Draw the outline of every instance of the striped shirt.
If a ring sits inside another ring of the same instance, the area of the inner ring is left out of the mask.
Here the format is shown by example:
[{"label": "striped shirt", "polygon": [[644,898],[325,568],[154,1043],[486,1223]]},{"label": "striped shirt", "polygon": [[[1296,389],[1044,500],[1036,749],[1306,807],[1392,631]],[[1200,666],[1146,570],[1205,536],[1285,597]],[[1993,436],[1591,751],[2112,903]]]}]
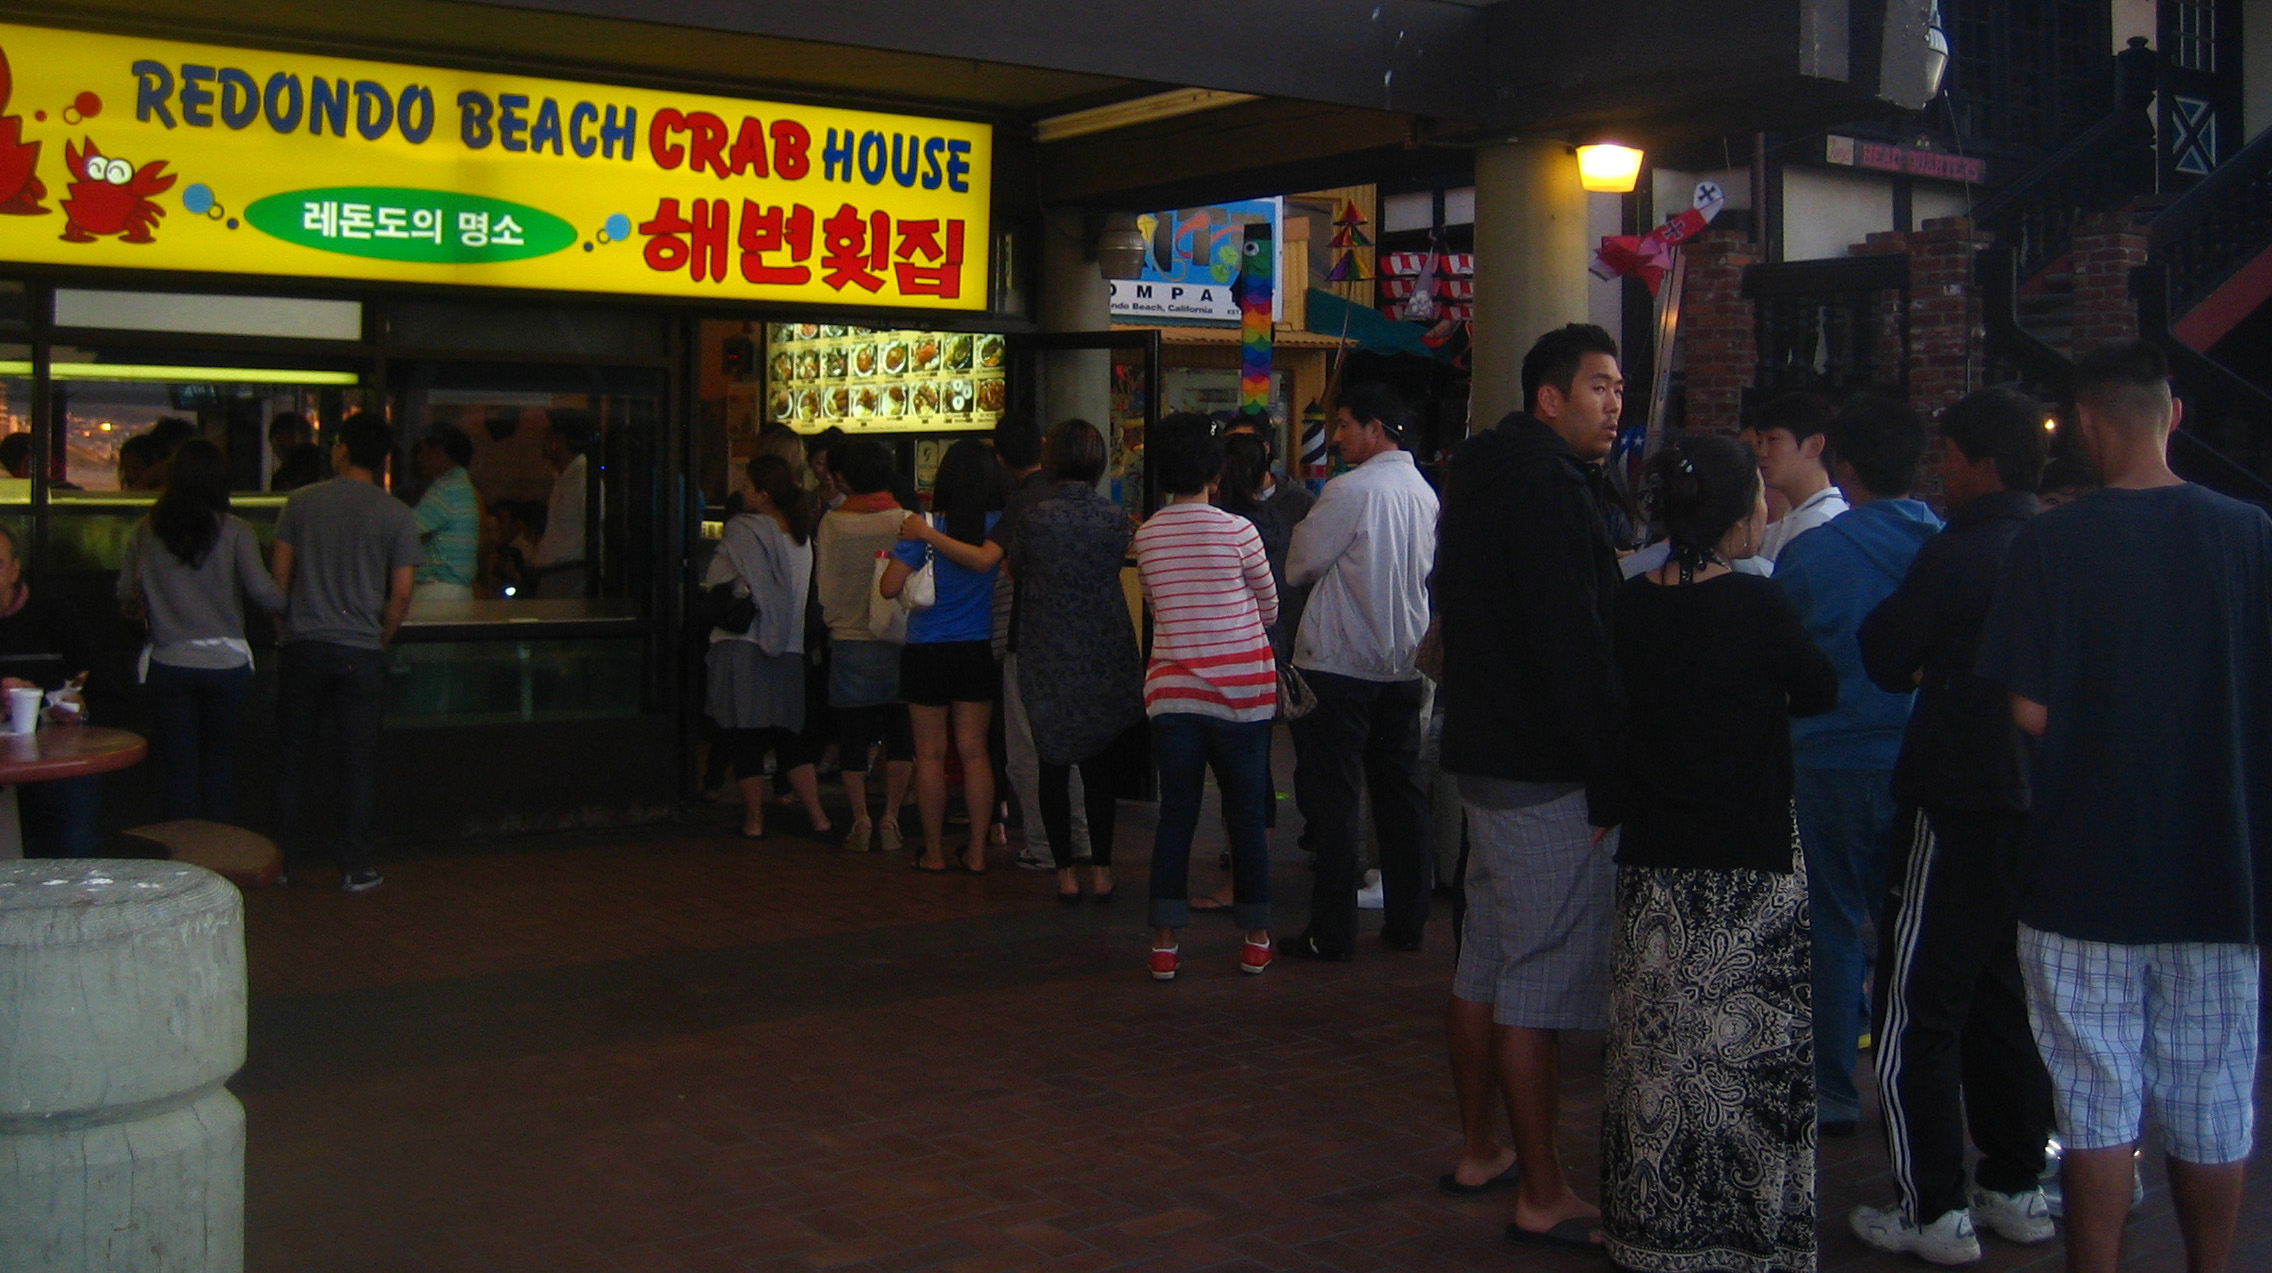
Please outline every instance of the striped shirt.
[{"label": "striped shirt", "polygon": [[424,560],[416,569],[415,582],[472,585],[477,573],[482,511],[479,496],[464,467],[454,467],[431,482],[413,511],[424,550]]},{"label": "striped shirt", "polygon": [[1133,538],[1142,589],[1154,615],[1153,647],[1144,685],[1147,714],[1190,713],[1246,722],[1270,720],[1276,713],[1276,669],[1267,629],[1276,620],[1279,602],[1262,541],[1250,521],[1200,501],[1166,506],[1146,521]]}]

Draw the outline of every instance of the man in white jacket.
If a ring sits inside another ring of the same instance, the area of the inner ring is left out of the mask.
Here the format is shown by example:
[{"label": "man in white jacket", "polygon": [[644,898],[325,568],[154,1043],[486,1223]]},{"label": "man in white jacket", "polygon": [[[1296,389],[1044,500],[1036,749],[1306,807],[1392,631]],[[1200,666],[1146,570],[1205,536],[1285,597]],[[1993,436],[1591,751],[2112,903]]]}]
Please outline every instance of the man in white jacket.
[{"label": "man in white jacket", "polygon": [[1378,835],[1385,900],[1382,938],[1393,950],[1419,950],[1430,903],[1428,803],[1419,768],[1423,683],[1414,660],[1429,619],[1427,583],[1434,561],[1439,501],[1402,445],[1410,415],[1393,392],[1379,385],[1355,385],[1342,392],[1332,443],[1350,470],[1332,482],[1293,534],[1285,573],[1290,586],[1314,585],[1296,639],[1292,662],[1317,696],[1317,708],[1291,726],[1297,760],[1295,793],[1318,858],[1309,926],[1279,949],[1292,957],[1347,961],[1356,943],[1360,782],[1369,786]]}]

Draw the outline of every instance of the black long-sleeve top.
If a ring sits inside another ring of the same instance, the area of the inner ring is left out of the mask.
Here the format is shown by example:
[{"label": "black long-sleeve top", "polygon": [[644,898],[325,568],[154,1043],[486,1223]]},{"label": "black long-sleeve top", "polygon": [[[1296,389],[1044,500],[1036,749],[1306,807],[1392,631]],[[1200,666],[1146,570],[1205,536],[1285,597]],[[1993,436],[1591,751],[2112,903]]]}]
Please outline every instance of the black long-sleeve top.
[{"label": "black long-sleeve top", "polygon": [[[57,598],[52,588],[25,585],[28,594],[14,613],[0,613],[0,676],[15,677],[49,690],[61,688],[69,678],[89,669],[92,644],[73,610]],[[0,610],[15,598],[0,597]]]},{"label": "black long-sleeve top", "polygon": [[1944,529],[1923,545],[1898,588],[1865,619],[1858,632],[1864,668],[1872,680],[1889,692],[1919,691],[1894,771],[1897,798],[1929,808],[1978,811],[2026,811],[2030,808],[2029,754],[2025,739],[2014,723],[2004,687],[1975,674],[1985,623],[2012,541],[2041,508],[2034,494],[2007,491],[1983,496],[1952,513]]},{"label": "black long-sleeve top", "polygon": [[1624,583],[1616,598],[1615,652],[1626,694],[1631,761],[1621,802],[1627,810],[1617,859],[1625,865],[1698,869],[1750,869],[1786,873],[1793,869],[1791,717],[1820,714],[1836,706],[1837,672],[1805,630],[1789,600],[1770,579],[1732,573],[1689,585],[1659,585],[1644,576]]},{"label": "black long-sleeve top", "polygon": [[1595,826],[1619,821],[1611,791],[1622,746],[1618,687],[1609,644],[1613,601],[1620,579],[1598,498],[1599,475],[1543,423],[1517,412],[1456,450],[1445,483],[1433,587],[1444,655],[1442,762],[1447,771],[1528,782],[1586,783]]}]

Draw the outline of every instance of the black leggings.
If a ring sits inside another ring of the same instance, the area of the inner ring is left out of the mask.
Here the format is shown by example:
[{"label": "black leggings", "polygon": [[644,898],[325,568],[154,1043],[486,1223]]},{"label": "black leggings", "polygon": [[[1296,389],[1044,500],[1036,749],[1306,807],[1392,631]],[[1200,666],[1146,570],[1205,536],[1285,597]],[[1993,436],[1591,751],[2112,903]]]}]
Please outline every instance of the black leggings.
[{"label": "black leggings", "polygon": [[813,756],[798,732],[778,727],[754,729],[719,729],[713,753],[723,753],[734,770],[737,781],[764,777],[763,758],[769,750],[776,756],[778,773],[785,775],[790,770],[813,763]]},{"label": "black leggings", "polygon": [[[1094,865],[1107,868],[1111,863],[1116,808],[1115,777],[1107,761],[1115,752],[1110,748],[1077,762],[1083,781],[1088,834]],[[1073,866],[1073,841],[1071,824],[1070,777],[1074,765],[1039,764],[1039,809],[1056,867],[1061,870]]]}]

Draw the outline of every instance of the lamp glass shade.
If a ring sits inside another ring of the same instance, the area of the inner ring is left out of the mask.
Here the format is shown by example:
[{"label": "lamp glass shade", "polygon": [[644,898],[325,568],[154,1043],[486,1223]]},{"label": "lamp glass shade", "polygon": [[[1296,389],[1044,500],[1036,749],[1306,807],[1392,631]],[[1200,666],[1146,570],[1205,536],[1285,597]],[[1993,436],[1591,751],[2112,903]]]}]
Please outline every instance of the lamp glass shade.
[{"label": "lamp glass shade", "polygon": [[1601,193],[1629,193],[1635,189],[1644,154],[1641,150],[1612,143],[1582,145],[1576,148],[1581,184],[1586,191]]}]

